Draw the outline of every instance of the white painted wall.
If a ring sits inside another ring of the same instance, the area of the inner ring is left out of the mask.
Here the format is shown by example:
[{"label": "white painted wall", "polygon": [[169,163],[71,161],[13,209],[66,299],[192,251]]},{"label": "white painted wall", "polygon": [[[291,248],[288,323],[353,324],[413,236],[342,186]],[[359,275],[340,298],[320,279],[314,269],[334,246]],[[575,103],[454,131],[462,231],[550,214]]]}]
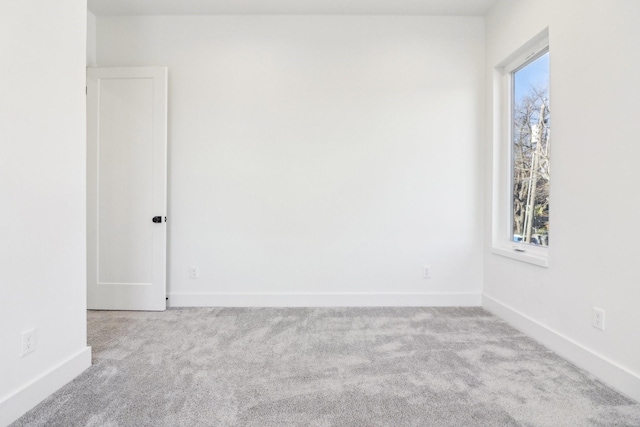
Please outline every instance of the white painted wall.
[{"label": "white painted wall", "polygon": [[[169,303],[183,305],[478,304],[481,284],[482,169],[479,139],[483,136],[483,20],[479,18],[393,17],[220,17],[98,17],[98,65],[103,66],[165,65],[169,67],[169,246]],[[189,266],[200,266],[200,280],[189,279]],[[432,267],[432,280],[422,279],[422,266],[427,263]]]},{"label": "white painted wall", "polygon": [[[569,0],[560,2],[551,0],[501,1],[486,18],[486,41],[487,84],[490,90],[493,67],[548,25],[550,34],[552,140],[551,223],[549,268],[542,268],[492,254],[490,250],[490,220],[491,192],[487,191],[484,279],[485,306],[501,313],[550,343],[558,337],[562,338],[554,348],[634,397],[640,400],[640,283],[637,266],[640,255],[640,233],[636,225],[640,208],[639,188],[640,130],[640,87],[638,83],[640,27],[640,2],[620,0],[600,1]],[[606,332],[592,328],[590,318],[593,305],[606,310]],[[491,130],[489,126],[487,138],[487,189],[491,189]],[[493,110],[488,96],[487,112]]]},{"label": "white painted wall", "polygon": [[96,45],[96,23],[96,17],[91,11],[87,10],[87,55],[86,66],[97,66],[97,61],[96,54],[97,56]]},{"label": "white painted wall", "polygon": [[[86,2],[81,0],[50,2],[25,0],[0,2],[0,145],[0,280],[0,425],[6,425],[90,365],[90,350],[86,345],[85,208],[85,76]],[[21,331],[36,327],[36,351],[21,358]]]}]

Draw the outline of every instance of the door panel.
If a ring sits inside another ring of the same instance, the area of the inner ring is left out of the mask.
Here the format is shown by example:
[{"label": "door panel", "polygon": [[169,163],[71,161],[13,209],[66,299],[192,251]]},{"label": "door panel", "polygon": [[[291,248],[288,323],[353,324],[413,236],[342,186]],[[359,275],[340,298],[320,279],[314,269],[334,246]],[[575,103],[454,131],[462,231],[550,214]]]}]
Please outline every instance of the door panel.
[{"label": "door panel", "polygon": [[88,308],[93,309],[138,310],[165,310],[166,304],[166,222],[153,223],[153,216],[166,216],[166,152],[167,70],[160,67],[137,68],[89,68],[87,72],[88,142]]}]

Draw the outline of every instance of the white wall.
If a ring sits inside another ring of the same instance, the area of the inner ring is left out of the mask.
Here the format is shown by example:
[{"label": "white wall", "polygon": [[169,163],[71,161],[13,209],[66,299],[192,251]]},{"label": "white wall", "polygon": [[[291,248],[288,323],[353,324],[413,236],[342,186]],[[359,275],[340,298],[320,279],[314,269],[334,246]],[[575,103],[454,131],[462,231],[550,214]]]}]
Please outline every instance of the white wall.
[{"label": "white wall", "polygon": [[[483,19],[477,18],[373,17],[98,17],[98,64],[102,66],[168,65],[170,77],[169,148],[170,165],[169,188],[169,289],[171,305],[478,304],[481,284],[481,160],[479,140],[483,133]],[[200,280],[189,280],[190,265],[200,266]],[[421,278],[424,263],[432,267],[432,280]]]},{"label": "white wall", "polygon": [[[640,400],[640,283],[637,266],[640,255],[640,234],[636,225],[640,208],[639,188],[640,130],[640,87],[638,83],[640,26],[640,2],[614,0],[605,2],[592,0],[553,1],[549,0],[501,1],[486,18],[486,40],[487,83],[490,92],[493,67],[548,25],[550,34],[552,140],[551,222],[549,268],[541,268],[492,254],[490,248],[491,192],[487,196],[486,241],[484,271],[484,305],[506,317],[569,358],[635,398]],[[606,310],[606,332],[592,328],[590,318],[593,305]],[[491,131],[489,127],[487,138],[487,189],[491,189]]]},{"label": "white wall", "polygon": [[[90,349],[86,346],[85,235],[85,74],[86,2],[81,0],[49,2],[24,0],[0,2],[0,143],[0,282],[0,425],[6,425],[90,365]],[[21,332],[36,327],[36,351],[21,358]]]}]

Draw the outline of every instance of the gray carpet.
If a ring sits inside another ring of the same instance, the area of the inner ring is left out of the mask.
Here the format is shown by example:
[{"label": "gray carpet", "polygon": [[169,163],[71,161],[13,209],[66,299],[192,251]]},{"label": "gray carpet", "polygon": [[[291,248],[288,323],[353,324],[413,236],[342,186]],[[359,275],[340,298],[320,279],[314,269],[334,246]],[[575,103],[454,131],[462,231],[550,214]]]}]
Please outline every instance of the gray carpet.
[{"label": "gray carpet", "polygon": [[461,426],[640,426],[640,404],[626,398],[480,308],[257,308],[251,309],[201,308],[193,309],[172,309],[162,313],[126,312],[89,312],[88,340],[93,349],[93,366],[16,422],[13,426]]}]

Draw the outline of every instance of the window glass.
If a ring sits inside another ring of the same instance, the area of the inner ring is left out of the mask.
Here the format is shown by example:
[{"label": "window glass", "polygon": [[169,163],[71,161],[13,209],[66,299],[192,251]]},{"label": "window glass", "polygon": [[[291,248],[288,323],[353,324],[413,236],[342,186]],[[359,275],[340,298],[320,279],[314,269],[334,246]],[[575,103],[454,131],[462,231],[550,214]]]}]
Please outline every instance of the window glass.
[{"label": "window glass", "polygon": [[549,54],[547,49],[527,61],[524,65],[512,72],[511,151],[511,192],[512,196],[511,215],[511,241],[547,247],[549,243],[549,187],[550,183],[549,156],[550,129],[549,90]]}]

